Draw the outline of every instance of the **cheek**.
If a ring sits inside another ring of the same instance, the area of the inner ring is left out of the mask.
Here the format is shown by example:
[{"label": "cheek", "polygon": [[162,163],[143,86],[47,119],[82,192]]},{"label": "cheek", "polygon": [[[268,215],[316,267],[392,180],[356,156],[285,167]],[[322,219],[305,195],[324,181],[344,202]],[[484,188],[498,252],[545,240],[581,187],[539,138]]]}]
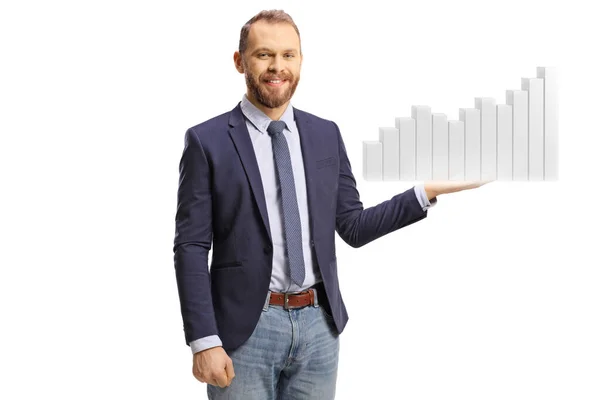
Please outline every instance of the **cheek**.
[{"label": "cheek", "polygon": [[263,74],[267,73],[266,72],[266,70],[259,67],[257,67],[252,70],[253,75],[257,81],[261,81],[262,79]]},{"label": "cheek", "polygon": [[246,63],[244,66],[244,70],[252,76],[256,78],[260,77],[260,75],[262,72],[260,66],[255,63]]}]

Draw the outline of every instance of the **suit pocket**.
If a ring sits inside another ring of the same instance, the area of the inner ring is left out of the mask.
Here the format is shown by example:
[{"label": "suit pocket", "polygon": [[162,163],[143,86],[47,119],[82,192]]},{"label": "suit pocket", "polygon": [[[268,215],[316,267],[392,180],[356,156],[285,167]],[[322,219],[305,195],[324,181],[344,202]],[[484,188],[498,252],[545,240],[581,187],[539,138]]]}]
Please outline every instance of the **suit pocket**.
[{"label": "suit pocket", "polygon": [[320,169],[325,167],[332,166],[336,165],[336,157],[330,157],[325,159],[317,161],[317,169]]},{"label": "suit pocket", "polygon": [[230,262],[215,264],[211,266],[211,272],[230,269],[240,268],[242,267],[242,263],[238,261],[232,261],[234,262]]}]

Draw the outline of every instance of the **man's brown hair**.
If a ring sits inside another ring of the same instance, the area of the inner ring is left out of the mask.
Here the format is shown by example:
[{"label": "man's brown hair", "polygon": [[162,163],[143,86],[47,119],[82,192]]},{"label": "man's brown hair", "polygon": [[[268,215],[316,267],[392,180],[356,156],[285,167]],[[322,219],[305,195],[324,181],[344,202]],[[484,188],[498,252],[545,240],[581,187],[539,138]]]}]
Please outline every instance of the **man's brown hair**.
[{"label": "man's brown hair", "polygon": [[[263,10],[250,19],[241,29],[239,44],[239,51],[242,56],[248,46],[248,38],[251,25],[256,22],[262,20],[272,24],[279,23],[288,23],[293,27],[298,35],[300,42],[300,34],[298,29],[291,16],[286,13],[282,10]],[[301,54],[301,47],[300,52]]]}]

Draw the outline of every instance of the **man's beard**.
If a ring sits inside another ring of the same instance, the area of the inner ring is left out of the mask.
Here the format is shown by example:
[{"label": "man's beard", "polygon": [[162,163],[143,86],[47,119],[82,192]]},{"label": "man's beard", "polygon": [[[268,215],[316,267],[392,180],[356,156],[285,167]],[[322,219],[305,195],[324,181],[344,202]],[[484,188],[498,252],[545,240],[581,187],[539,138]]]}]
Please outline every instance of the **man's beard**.
[{"label": "man's beard", "polygon": [[247,86],[253,97],[261,104],[269,108],[276,108],[281,106],[290,100],[294,93],[299,82],[300,78],[287,73],[273,74],[267,73],[266,75],[269,80],[275,77],[287,80],[287,89],[280,94],[272,92],[260,84],[263,82],[263,78],[258,78],[247,69],[245,69],[245,75]]}]

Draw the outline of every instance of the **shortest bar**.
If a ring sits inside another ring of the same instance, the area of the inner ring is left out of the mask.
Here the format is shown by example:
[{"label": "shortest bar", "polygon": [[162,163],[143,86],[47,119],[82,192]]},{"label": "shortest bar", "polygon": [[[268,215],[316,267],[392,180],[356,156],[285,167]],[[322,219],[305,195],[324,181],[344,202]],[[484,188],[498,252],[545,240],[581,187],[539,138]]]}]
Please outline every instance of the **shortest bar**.
[{"label": "shortest bar", "polygon": [[363,141],[363,175],[365,180],[370,181],[381,181],[383,177],[383,147],[381,142],[377,141]]}]

